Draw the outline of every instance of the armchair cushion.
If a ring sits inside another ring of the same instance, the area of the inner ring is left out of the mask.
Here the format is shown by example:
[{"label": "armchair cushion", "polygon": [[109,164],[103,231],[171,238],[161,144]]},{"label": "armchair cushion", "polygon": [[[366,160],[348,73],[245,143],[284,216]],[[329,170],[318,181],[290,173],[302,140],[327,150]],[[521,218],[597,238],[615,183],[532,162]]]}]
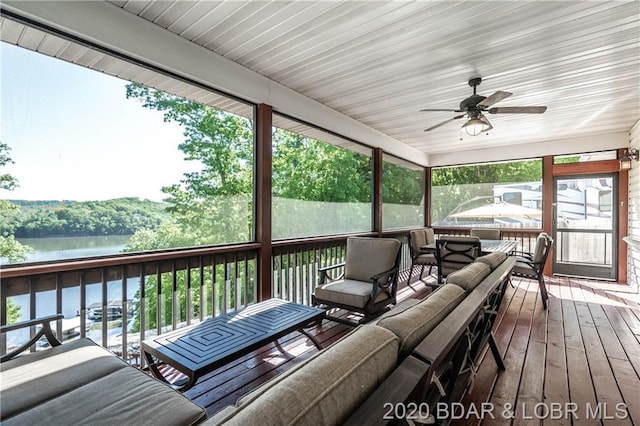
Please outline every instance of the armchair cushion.
[{"label": "armchair cushion", "polygon": [[386,271],[394,267],[397,255],[402,243],[395,239],[387,238],[351,237],[347,239],[345,267],[345,279],[358,281],[371,282],[371,277]]},{"label": "armchair cushion", "polygon": [[465,290],[468,295],[479,283],[491,273],[491,269],[490,266],[482,262],[474,262],[464,268],[449,274],[446,281],[449,284],[454,284]]},{"label": "armchair cushion", "polygon": [[408,355],[414,349],[416,345],[426,337],[440,321],[456,307],[465,296],[465,291],[460,287],[456,285],[444,285],[432,294],[419,303],[397,313],[392,312],[377,322],[377,325],[386,328],[394,333],[400,340],[400,355],[403,357]]},{"label": "armchair cushion", "polygon": [[[331,282],[317,286],[314,291],[316,298],[327,301],[339,304],[362,308],[366,306],[369,301],[371,296],[372,286],[371,282],[365,282],[348,279],[344,279]],[[374,304],[385,299],[390,298],[389,294],[383,291],[377,294]]]},{"label": "armchair cushion", "polygon": [[487,264],[491,269],[491,271],[495,270],[500,264],[502,264],[507,257],[507,253],[501,252],[494,252],[477,258],[475,262],[481,262]]}]

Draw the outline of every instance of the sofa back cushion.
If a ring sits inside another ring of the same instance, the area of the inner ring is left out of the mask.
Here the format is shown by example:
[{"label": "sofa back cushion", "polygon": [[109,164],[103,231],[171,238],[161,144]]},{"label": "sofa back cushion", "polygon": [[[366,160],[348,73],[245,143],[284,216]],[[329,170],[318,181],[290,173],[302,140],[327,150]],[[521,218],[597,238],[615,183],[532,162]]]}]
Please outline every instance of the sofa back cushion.
[{"label": "sofa back cushion", "polygon": [[491,269],[491,271],[495,270],[507,257],[507,253],[501,252],[494,252],[477,258],[475,262],[481,262],[487,264]]},{"label": "sofa back cushion", "polygon": [[264,424],[331,425],[343,423],[348,417],[393,370],[396,366],[398,358],[398,337],[384,328],[369,324],[357,328],[333,345],[325,349],[306,361],[276,377],[242,398],[238,402],[238,408],[215,416],[210,423],[230,425],[243,425]]},{"label": "sofa back cushion", "polygon": [[468,294],[476,288],[478,284],[492,272],[490,266],[482,262],[477,262],[468,265],[463,268],[448,275],[446,282],[449,284],[454,284],[462,288]]},{"label": "sofa back cushion", "polygon": [[444,317],[452,311],[465,296],[465,292],[461,287],[453,285],[444,285],[419,303],[397,313],[391,312],[386,316],[377,322],[378,325],[387,329],[394,333],[400,339],[400,356],[404,357],[411,353],[415,346],[427,336]]},{"label": "sofa back cushion", "polygon": [[398,240],[391,238],[349,237],[347,240],[345,265],[345,279],[360,281],[371,281],[371,277],[388,270],[394,266],[401,244]]}]

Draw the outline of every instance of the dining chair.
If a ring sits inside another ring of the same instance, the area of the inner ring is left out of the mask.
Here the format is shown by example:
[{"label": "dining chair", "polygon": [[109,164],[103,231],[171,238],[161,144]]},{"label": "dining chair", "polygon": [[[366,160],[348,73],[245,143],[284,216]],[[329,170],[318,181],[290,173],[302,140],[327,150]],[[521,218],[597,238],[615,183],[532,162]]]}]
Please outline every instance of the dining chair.
[{"label": "dining chair", "polygon": [[551,250],[553,243],[553,238],[544,232],[539,234],[536,240],[535,248],[533,253],[520,251],[515,253],[516,263],[512,272],[512,276],[534,279],[538,281],[543,305],[544,309],[547,309],[547,305],[548,295],[543,273],[544,267]]},{"label": "dining chair", "polygon": [[438,284],[442,284],[445,277],[450,273],[460,269],[466,265],[474,262],[477,257],[481,255],[481,243],[479,237],[463,236],[440,236],[436,241],[436,255],[438,266]]},{"label": "dining chair", "polygon": [[481,239],[490,240],[501,240],[501,230],[496,228],[472,228],[470,231],[470,236],[474,236]]},{"label": "dining chair", "polygon": [[408,239],[411,263],[409,279],[411,279],[414,267],[417,266],[421,266],[419,278],[421,281],[424,270],[425,266],[429,266],[428,275],[431,275],[433,267],[437,265],[437,260],[435,255],[435,251],[424,251],[421,247],[435,242],[434,230],[430,228],[414,230],[409,232]]}]

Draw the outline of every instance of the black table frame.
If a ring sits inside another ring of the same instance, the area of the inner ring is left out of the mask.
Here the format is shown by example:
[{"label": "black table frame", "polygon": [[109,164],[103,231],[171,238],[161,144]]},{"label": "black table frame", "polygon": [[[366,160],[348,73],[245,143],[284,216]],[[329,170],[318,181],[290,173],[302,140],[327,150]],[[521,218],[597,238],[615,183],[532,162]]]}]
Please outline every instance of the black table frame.
[{"label": "black table frame", "polygon": [[[325,310],[278,299],[271,299],[248,306],[239,311],[207,319],[201,323],[145,340],[141,343],[141,349],[153,375],[160,380],[181,391],[185,391],[194,385],[198,378],[267,344],[275,341],[294,331],[298,331],[310,339],[319,350],[323,349],[318,340],[304,329],[321,322],[325,315]],[[157,367],[160,361],[170,365],[186,375],[188,379],[174,384],[168,382]]]}]

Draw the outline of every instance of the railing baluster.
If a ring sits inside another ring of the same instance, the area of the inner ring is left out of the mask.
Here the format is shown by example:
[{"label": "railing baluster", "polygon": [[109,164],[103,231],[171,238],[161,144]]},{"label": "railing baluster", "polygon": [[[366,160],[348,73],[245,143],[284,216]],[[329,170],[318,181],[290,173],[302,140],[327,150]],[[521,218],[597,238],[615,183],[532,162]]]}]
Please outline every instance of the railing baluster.
[{"label": "railing baluster", "polygon": [[123,265],[121,268],[121,292],[123,296],[122,299],[121,309],[122,309],[122,350],[122,359],[129,363],[128,348],[128,338],[127,340],[128,332],[128,290],[127,292],[128,279],[126,271],[126,267]]},{"label": "railing baluster", "polygon": [[192,317],[193,313],[192,312],[193,308],[192,299],[193,295],[192,294],[192,289],[191,285],[192,281],[191,272],[191,260],[189,257],[186,262],[186,278],[185,276],[186,281],[185,285],[186,285],[185,293],[186,303],[186,321],[187,325],[191,325]]},{"label": "railing baluster", "polygon": [[162,302],[163,295],[162,288],[162,276],[160,268],[160,262],[156,262],[156,330],[158,335],[162,334],[163,303]]},{"label": "railing baluster", "polygon": [[[31,276],[29,280],[29,293],[30,315],[29,313],[31,321],[36,318],[36,301],[35,282],[34,284],[35,277]],[[33,325],[30,329],[30,339],[35,335],[36,331]],[[30,352],[35,352],[36,349],[35,344],[30,347]]]},{"label": "railing baluster", "polygon": [[172,290],[171,294],[172,300],[171,299],[172,313],[172,330],[176,330],[178,322],[178,298],[177,279],[176,262],[174,259],[171,264],[172,282]]},{"label": "railing baluster", "polygon": [[102,337],[102,346],[108,347],[108,338],[107,331],[108,333],[107,318],[107,302],[108,298],[107,289],[107,281],[106,277],[105,268],[101,268],[101,293],[102,315],[102,321],[101,319],[102,327]]},{"label": "railing baluster", "polygon": [[[56,293],[56,314],[63,312],[62,305],[62,286],[60,280],[60,274],[56,273],[54,276]],[[56,334],[57,338],[61,341],[63,340],[62,329],[62,320],[56,320]]]},{"label": "railing baluster", "polygon": [[200,305],[199,314],[199,318],[201,322],[204,320],[205,313],[207,301],[206,300],[204,288],[205,287],[204,270],[204,260],[202,256],[198,256],[199,284],[199,297],[200,297],[199,301]]}]

